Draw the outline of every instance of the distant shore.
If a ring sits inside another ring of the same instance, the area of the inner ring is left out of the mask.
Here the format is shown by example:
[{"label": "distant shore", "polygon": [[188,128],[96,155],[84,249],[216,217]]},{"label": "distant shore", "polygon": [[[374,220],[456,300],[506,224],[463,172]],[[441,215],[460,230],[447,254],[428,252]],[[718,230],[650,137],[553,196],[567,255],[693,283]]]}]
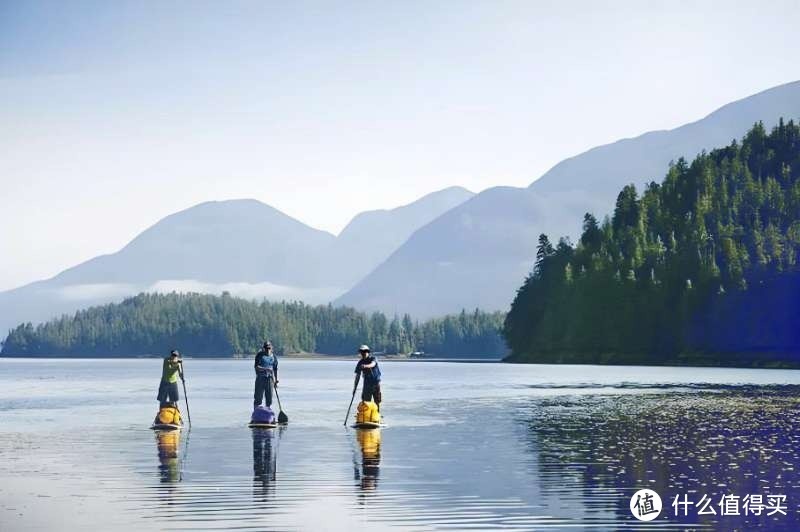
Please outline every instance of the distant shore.
[{"label": "distant shore", "polygon": [[[296,352],[294,353],[287,353],[279,356],[283,359],[295,359],[318,360],[350,360],[359,358],[358,352],[351,355],[337,355],[312,352]],[[383,354],[378,356],[382,359],[395,360],[419,360],[419,357],[412,357],[407,354]],[[248,353],[234,355],[233,358],[252,358],[254,354]]]},{"label": "distant shore", "polygon": [[[477,362],[481,363],[502,362],[503,360],[497,357],[488,357],[460,356],[447,357],[431,355],[427,356],[413,356],[406,354],[382,354],[377,356],[380,360],[391,361],[420,362]],[[119,359],[123,360],[130,359],[161,359],[167,355],[149,354],[140,354],[138,355],[108,356],[99,355],[95,356],[67,355],[40,355],[36,356],[0,355],[0,359]],[[283,360],[319,360],[342,361],[353,361],[358,359],[358,354],[346,355],[336,355],[307,352],[300,352],[281,355],[278,357]],[[251,353],[244,353],[225,356],[194,356],[190,354],[183,355],[186,360],[244,360],[251,359],[255,355]]]},{"label": "distant shore", "polygon": [[[406,354],[380,354],[376,356],[382,360],[398,361],[441,362],[502,362],[503,360],[497,357],[470,357],[466,356],[462,357],[456,356],[446,357],[433,355],[413,356]],[[330,355],[318,353],[312,353],[302,352],[300,353],[285,354],[280,358],[285,359],[312,360],[347,360],[345,361],[357,360],[359,354],[347,355]],[[252,357],[252,355],[241,355],[236,358],[247,358]]]}]

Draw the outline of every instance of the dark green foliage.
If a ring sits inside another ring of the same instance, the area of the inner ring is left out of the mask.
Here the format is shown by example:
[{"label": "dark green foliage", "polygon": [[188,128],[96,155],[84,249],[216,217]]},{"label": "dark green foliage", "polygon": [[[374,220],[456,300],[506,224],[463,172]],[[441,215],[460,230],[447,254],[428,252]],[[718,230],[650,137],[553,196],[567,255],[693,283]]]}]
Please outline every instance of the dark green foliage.
[{"label": "dark green foliage", "polygon": [[407,353],[417,350],[440,356],[502,356],[507,352],[500,333],[504,316],[500,313],[485,313],[477,311],[415,324],[410,316],[389,320],[381,313],[366,314],[347,307],[311,306],[296,302],[260,303],[232,297],[226,293],[220,295],[174,294],[142,294],[119,303],[95,307],[36,326],[24,324],[11,331],[3,345],[3,355],[26,356],[49,355],[98,356],[125,356],[167,353],[172,347],[194,356],[221,356],[255,352],[265,339],[271,339],[279,353],[304,351],[331,354],[352,354],[360,343],[367,343],[376,351],[391,353]]},{"label": "dark green foliage", "polygon": [[800,166],[800,128],[793,122],[781,122],[768,135],[760,122],[738,143],[700,155],[689,165],[683,158],[671,165],[662,184],[649,183],[640,198],[633,184],[622,188],[611,219],[599,226],[593,215],[585,215],[582,236],[575,247],[562,242],[554,250],[543,234],[533,271],[520,288],[505,321],[504,334],[513,354],[510,359],[541,362],[674,363],[696,360],[717,364],[800,363]]}]

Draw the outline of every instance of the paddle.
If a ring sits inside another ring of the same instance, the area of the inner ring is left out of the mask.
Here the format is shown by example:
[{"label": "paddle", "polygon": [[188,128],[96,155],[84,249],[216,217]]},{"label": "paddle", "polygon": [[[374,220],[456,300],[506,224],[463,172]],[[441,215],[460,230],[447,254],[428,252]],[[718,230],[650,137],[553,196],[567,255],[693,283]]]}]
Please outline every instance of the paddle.
[{"label": "paddle", "polygon": [[189,424],[189,428],[191,428],[191,418],[189,409],[188,396],[185,383],[183,366],[181,360],[180,365],[181,369],[179,373],[183,385],[184,397],[186,405],[188,422]]},{"label": "paddle", "polygon": [[272,383],[275,394],[278,402],[279,407],[278,424],[287,424],[289,420],[287,415],[283,412],[280,399],[278,394],[277,387],[272,379],[270,379],[271,384]]},{"label": "paddle", "polygon": [[344,426],[347,426],[347,422],[357,389],[360,378],[360,374],[356,374],[351,400],[349,405],[344,423]]}]

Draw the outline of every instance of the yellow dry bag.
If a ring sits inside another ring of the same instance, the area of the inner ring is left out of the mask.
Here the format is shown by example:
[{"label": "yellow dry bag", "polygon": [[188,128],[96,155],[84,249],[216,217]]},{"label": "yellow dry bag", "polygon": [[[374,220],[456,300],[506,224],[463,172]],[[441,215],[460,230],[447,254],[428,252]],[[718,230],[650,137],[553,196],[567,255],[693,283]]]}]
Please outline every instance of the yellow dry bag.
[{"label": "yellow dry bag", "polygon": [[180,413],[177,408],[167,406],[160,408],[157,418],[159,423],[164,424],[171,424],[178,425],[182,424],[181,417]]},{"label": "yellow dry bag", "polygon": [[371,401],[361,401],[358,405],[356,413],[356,423],[363,423],[370,422],[375,423],[380,423],[380,415],[377,404]]}]

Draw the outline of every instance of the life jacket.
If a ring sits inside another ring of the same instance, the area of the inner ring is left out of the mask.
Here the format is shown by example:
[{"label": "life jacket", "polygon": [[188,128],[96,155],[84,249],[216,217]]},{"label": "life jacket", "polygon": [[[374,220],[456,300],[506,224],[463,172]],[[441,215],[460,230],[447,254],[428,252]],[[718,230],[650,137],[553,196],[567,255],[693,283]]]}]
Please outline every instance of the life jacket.
[{"label": "life jacket", "polygon": [[381,372],[379,366],[376,361],[376,365],[372,368],[371,369],[371,379],[375,382],[380,382],[381,380]]},{"label": "life jacket", "polygon": [[362,360],[360,363],[368,361],[371,362],[375,362],[375,366],[371,368],[362,371],[366,382],[376,383],[381,381],[381,371],[376,359],[372,356]]},{"label": "life jacket", "polygon": [[161,424],[170,424],[181,425],[182,423],[181,415],[178,409],[174,407],[170,406],[165,406],[160,408],[157,416],[157,422]]},{"label": "life jacket", "polygon": [[356,416],[356,423],[366,423],[364,422],[380,423],[380,414],[378,410],[377,404],[371,401],[362,401],[357,405]]},{"label": "life jacket", "polygon": [[267,368],[263,370],[256,370],[257,375],[263,376],[274,377],[273,372],[274,372],[275,356],[274,354],[267,354],[266,352],[260,351],[257,355],[256,361],[256,365]]}]

